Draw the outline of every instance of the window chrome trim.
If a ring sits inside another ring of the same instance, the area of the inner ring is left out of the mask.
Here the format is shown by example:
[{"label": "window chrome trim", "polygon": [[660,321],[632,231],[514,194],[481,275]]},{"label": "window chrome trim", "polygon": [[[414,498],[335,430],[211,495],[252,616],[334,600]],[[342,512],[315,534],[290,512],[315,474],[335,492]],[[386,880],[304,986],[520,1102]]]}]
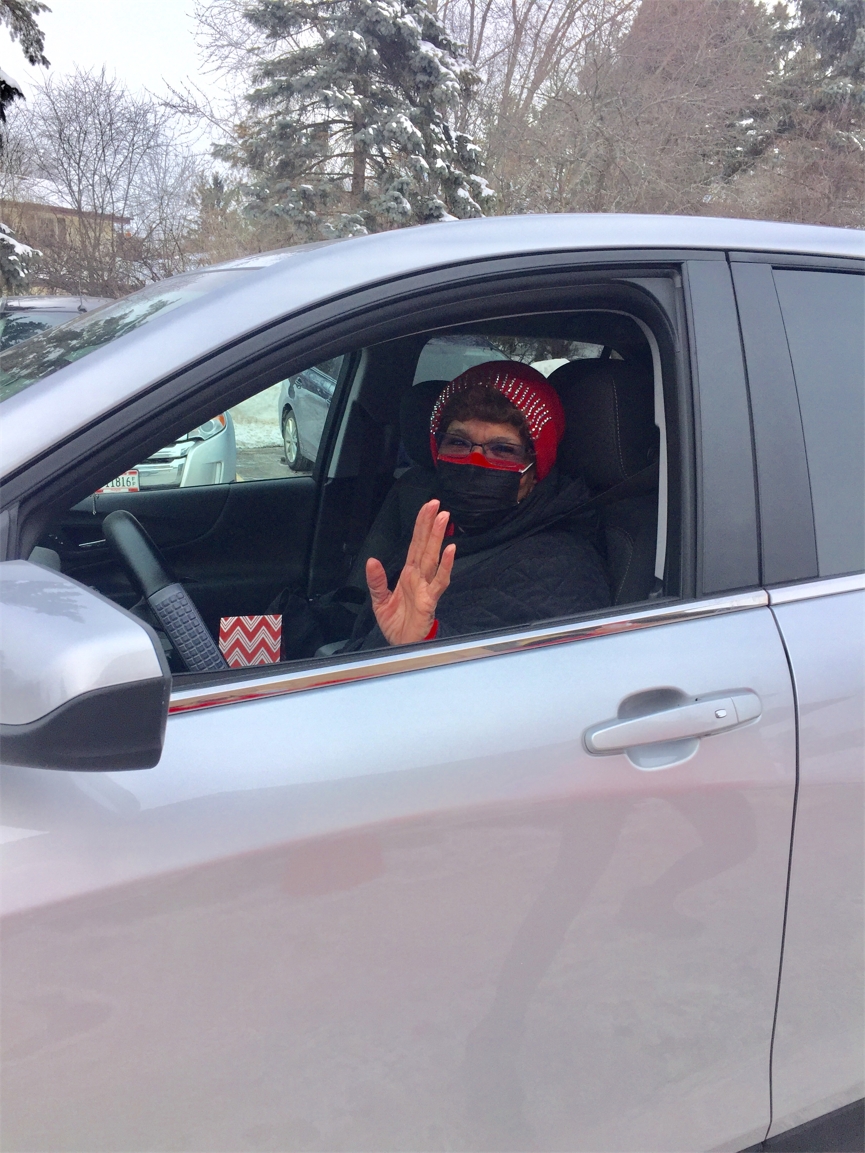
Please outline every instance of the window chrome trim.
[{"label": "window chrome trim", "polygon": [[472,639],[450,644],[425,644],[423,648],[390,653],[376,653],[362,659],[275,673],[271,676],[247,677],[229,684],[222,683],[196,688],[176,688],[171,695],[169,714],[175,715],[371,679],[573,642],[768,606],[766,590],[758,589],[715,598],[689,602],[663,603],[634,612],[545,627],[482,639]]},{"label": "window chrome trim", "polygon": [[769,602],[772,606],[857,591],[865,590],[865,572],[843,576],[826,578],[768,589]]}]

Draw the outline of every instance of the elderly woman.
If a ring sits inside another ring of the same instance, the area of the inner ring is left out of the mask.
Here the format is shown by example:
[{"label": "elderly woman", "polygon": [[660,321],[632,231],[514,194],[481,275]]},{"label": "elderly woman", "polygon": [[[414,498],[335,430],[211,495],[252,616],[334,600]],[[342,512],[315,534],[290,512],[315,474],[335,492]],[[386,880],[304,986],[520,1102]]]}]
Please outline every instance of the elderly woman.
[{"label": "elderly woman", "polygon": [[404,542],[387,566],[374,557],[367,561],[366,577],[370,598],[345,649],[370,649],[525,624],[604,607],[611,602],[601,560],[577,511],[589,496],[583,481],[563,477],[555,466],[557,449],[565,429],[564,411],[555,391],[540,373],[523,363],[490,362],[469,369],[446,386],[432,410],[431,444],[436,479],[416,518],[411,541]]}]

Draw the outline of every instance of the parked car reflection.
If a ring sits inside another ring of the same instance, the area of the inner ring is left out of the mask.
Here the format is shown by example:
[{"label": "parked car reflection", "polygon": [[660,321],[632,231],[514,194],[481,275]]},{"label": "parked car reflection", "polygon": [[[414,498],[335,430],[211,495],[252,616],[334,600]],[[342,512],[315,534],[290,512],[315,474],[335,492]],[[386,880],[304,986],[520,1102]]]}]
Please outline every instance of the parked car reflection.
[{"label": "parked car reflection", "polygon": [[325,422],[344,357],[337,357],[307,369],[283,381],[279,390],[277,414],[284,447],[285,461],[293,472],[305,472],[311,468],[317,456]]},{"label": "parked car reflection", "polygon": [[237,463],[234,425],[230,412],[217,415],[153,454],[140,464],[117,477],[96,492],[126,491],[131,492],[161,488],[189,487],[227,483],[235,480]]}]

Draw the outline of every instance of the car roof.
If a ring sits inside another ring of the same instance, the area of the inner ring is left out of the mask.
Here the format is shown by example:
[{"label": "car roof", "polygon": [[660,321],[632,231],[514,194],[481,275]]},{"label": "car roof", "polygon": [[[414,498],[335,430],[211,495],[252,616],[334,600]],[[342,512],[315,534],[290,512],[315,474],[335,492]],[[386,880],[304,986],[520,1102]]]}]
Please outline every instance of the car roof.
[{"label": "car roof", "polygon": [[553,214],[484,218],[411,227],[363,237],[315,243],[249,257],[203,270],[221,274],[218,288],[169,311],[18,393],[2,403],[6,430],[3,472],[8,475],[67,436],[169,375],[268,324],[345,293],[415,273],[498,257],[575,251],[672,250],[731,250],[848,258],[865,256],[865,233],[854,230],[736,219],[602,214],[581,215]]},{"label": "car roof", "polygon": [[[451,263],[454,258],[471,259],[490,253],[470,249],[486,249],[490,243],[502,246],[503,253],[569,249],[618,249],[622,248],[711,249],[860,258],[865,254],[865,234],[861,230],[802,224],[730,218],[599,213],[593,214],[529,214],[445,222],[399,229],[369,236],[350,238],[355,248],[366,245],[411,253],[413,262],[424,251],[423,241],[432,240],[436,257],[434,264]],[[215,269],[237,268],[252,269],[265,268],[302,252],[309,253],[345,242],[330,240],[257,254],[211,267]],[[433,236],[426,231],[434,227]]]}]

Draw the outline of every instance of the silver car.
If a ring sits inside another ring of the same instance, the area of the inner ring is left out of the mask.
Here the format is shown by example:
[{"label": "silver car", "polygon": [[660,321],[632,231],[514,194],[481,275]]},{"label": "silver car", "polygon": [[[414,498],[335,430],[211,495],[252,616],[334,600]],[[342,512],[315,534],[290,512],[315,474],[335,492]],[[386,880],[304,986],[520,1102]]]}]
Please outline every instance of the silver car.
[{"label": "silver car", "polygon": [[97,492],[135,492],[147,489],[182,487],[227,483],[235,479],[237,464],[234,424],[231,413],[222,413],[205,421],[190,432],[182,435],[169,445],[163,446],[142,462],[102,486]]},{"label": "silver car", "polygon": [[0,301],[0,353],[37,334],[99,308],[111,301],[107,298],[100,298],[85,296],[4,296]]},{"label": "silver car", "polygon": [[285,461],[291,470],[297,472],[309,471],[317,457],[327,415],[334,393],[343,358],[336,358],[306,369],[281,382],[277,405],[277,414],[283,442]]},{"label": "silver car", "polygon": [[[14,349],[3,358],[2,687],[3,1146],[11,1150],[708,1150],[857,1148],[863,1097],[863,875],[865,244],[857,231],[709,218],[549,215],[444,223],[273,253],[166,281]],[[552,385],[568,374],[582,415],[566,427],[560,461],[593,490],[592,522],[610,581],[610,608],[398,647],[300,658],[226,669],[215,638],[224,617],[281,613],[287,601],[331,607],[348,588],[363,595],[362,565],[416,470],[429,469],[429,408],[447,377],[495,354],[543,366]],[[285,424],[281,382],[332,381],[308,444],[309,471],[140,491],[95,491],[212,417],[248,406],[247,442],[278,453]]]}]

